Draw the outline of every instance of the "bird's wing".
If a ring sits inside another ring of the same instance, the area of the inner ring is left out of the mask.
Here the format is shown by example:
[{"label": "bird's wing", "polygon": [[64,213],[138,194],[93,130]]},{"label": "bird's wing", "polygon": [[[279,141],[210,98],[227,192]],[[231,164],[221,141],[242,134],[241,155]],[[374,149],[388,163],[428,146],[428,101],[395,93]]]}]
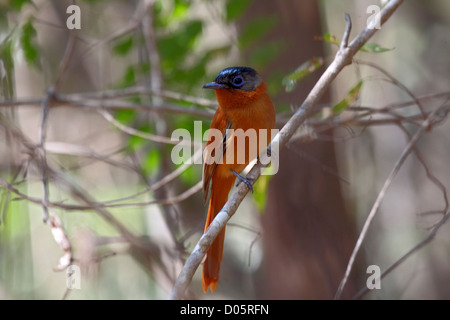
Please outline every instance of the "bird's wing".
[{"label": "bird's wing", "polygon": [[210,131],[207,143],[204,151],[203,166],[203,183],[204,201],[205,204],[208,197],[209,186],[212,178],[219,162],[225,152],[226,143],[227,137],[226,132],[231,126],[231,121],[227,118],[225,114],[220,107],[219,107],[214,116],[211,123],[210,129],[214,128],[221,132],[221,137],[222,141],[218,149],[218,142],[211,144],[215,141],[212,138],[212,132]]}]

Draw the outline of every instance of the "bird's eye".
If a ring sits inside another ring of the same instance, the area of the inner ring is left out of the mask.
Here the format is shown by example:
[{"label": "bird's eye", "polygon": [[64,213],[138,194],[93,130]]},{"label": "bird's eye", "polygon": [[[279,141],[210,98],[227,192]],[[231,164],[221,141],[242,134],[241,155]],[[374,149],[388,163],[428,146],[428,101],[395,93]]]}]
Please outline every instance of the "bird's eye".
[{"label": "bird's eye", "polygon": [[242,76],[237,76],[233,79],[232,83],[234,86],[239,87],[243,85],[244,81]]}]

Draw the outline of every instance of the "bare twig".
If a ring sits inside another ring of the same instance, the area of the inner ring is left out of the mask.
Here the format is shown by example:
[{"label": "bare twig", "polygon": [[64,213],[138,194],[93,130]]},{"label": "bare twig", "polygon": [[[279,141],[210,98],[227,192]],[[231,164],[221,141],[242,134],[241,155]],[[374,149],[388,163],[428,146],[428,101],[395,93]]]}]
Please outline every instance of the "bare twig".
[{"label": "bare twig", "polygon": [[43,210],[43,220],[46,224],[49,220],[49,213],[47,205],[49,201],[49,189],[47,169],[46,151],[44,146],[46,141],[47,132],[48,114],[49,111],[48,106],[54,92],[52,87],[47,92],[45,97],[42,102],[41,107],[41,123],[39,137],[39,146],[41,150],[42,154],[41,170],[43,187],[44,197],[42,204]]},{"label": "bare twig", "polygon": [[[122,109],[161,113],[187,114],[201,117],[212,118],[213,113],[211,112],[192,107],[180,106],[168,103],[165,103],[157,108],[151,104],[139,104],[122,101],[112,101],[122,98],[135,95],[154,95],[162,98],[188,102],[194,105],[213,109],[217,108],[217,103],[207,99],[194,97],[171,91],[164,90],[158,91],[139,86],[124,89],[99,92],[94,92],[67,94],[55,93],[50,105],[55,106],[61,105],[66,106],[73,106],[97,109],[103,109],[120,110]],[[18,100],[12,100],[0,101],[0,107],[23,106],[41,106],[43,99],[39,98],[25,98]]]},{"label": "bare twig", "polygon": [[[136,207],[152,205],[170,205],[181,202],[185,200],[201,190],[201,182],[198,183],[178,195],[163,199],[139,202],[127,203],[114,203],[108,204],[108,202],[95,202],[95,207],[90,204],[81,205],[77,204],[68,204],[61,202],[48,201],[46,206],[49,208],[58,208],[70,211],[78,211],[91,210],[95,211],[95,208],[114,208]],[[32,203],[43,205],[43,199],[26,195],[5,180],[0,177],[0,186],[16,195],[20,199],[26,200]],[[113,201],[115,202],[119,201],[118,199]]]},{"label": "bare twig", "polygon": [[[411,255],[419,250],[432,241],[435,237],[440,228],[446,223],[450,216],[450,211],[448,211],[436,225],[432,229],[426,237],[407,252],[383,272],[380,276],[380,280],[386,276],[411,256]],[[359,291],[352,299],[360,299],[371,290],[366,286]]]},{"label": "bare twig", "polygon": [[169,144],[176,145],[180,144],[183,145],[192,145],[192,142],[182,140],[182,141],[173,140],[167,137],[163,136],[155,135],[137,130],[131,127],[125,125],[116,120],[110,113],[105,110],[100,110],[99,113],[110,123],[122,131],[130,135],[136,136],[153,142]]},{"label": "bare twig", "polygon": [[403,84],[394,77],[388,72],[384,69],[373,63],[365,61],[360,60],[356,60],[355,63],[366,65],[378,70],[390,79],[390,81],[403,90],[411,97],[419,109],[422,114],[423,119],[426,119],[427,116],[424,108],[422,104],[418,98]]},{"label": "bare twig", "polygon": [[75,48],[76,40],[76,29],[73,29],[69,31],[69,37],[68,42],[66,46],[65,52],[61,61],[60,67],[58,73],[54,86],[54,92],[58,92],[62,84],[63,78],[68,67],[70,60],[72,57]]},{"label": "bare twig", "polygon": [[121,27],[109,35],[104,37],[100,40],[96,40],[94,44],[89,47],[83,54],[83,56],[89,55],[93,50],[99,46],[112,41],[122,36],[131,32],[135,31],[141,22],[143,17],[145,14],[145,10],[143,10],[143,2],[141,1],[136,7],[135,11],[132,17],[130,17],[129,21],[125,26]]},{"label": "bare twig", "polygon": [[436,109],[431,116],[425,120],[404,149],[401,155],[394,166],[379,193],[367,217],[359,236],[350,258],[347,267],[345,274],[339,286],[334,299],[339,299],[349,278],[354,262],[364,240],[372,221],[375,216],[387,190],[393,181],[399,170],[421,136],[428,128],[434,115],[440,109]]},{"label": "bare twig", "polygon": [[191,103],[195,105],[214,109],[217,108],[217,102],[208,99],[196,97],[172,91],[159,89],[150,88],[143,86],[133,86],[128,88],[113,90],[108,90],[100,92],[93,92],[70,94],[56,96],[62,100],[83,100],[87,99],[98,100],[105,100],[116,99],[136,95],[142,95],[157,96],[161,98],[171,99]]},{"label": "bare twig", "polygon": [[351,18],[350,17],[348,13],[345,13],[346,28],[345,29],[344,33],[343,38],[340,44],[340,50],[344,50],[347,46],[348,48],[348,42],[352,26]]}]

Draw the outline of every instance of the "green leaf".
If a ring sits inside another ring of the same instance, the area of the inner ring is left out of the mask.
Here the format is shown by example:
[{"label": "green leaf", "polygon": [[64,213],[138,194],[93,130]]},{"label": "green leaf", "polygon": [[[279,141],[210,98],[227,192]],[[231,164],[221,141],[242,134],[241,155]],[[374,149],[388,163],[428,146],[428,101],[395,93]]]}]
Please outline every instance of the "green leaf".
[{"label": "green leaf", "polygon": [[189,10],[190,6],[190,5],[187,1],[183,0],[175,0],[173,12],[172,10],[172,16],[174,20],[180,20],[186,16]]},{"label": "green leaf", "polygon": [[161,158],[157,148],[152,148],[154,149],[150,149],[148,153],[147,153],[143,162],[143,169],[145,174],[148,175],[152,173],[157,171],[160,166],[161,162]]},{"label": "green leaf", "polygon": [[332,110],[334,114],[338,114],[345,110],[346,109],[359,98],[360,92],[363,82],[364,81],[361,81],[349,91],[346,97],[333,107]]},{"label": "green leaf", "polygon": [[128,141],[127,149],[128,147],[128,149],[134,151],[132,152],[137,152],[149,141],[139,136],[129,136]]},{"label": "green leaf", "polygon": [[252,65],[256,68],[261,68],[268,65],[267,64],[271,61],[276,58],[277,55],[282,52],[285,47],[283,40],[278,40],[262,45],[257,48],[255,48],[250,57],[248,61],[252,61]]},{"label": "green leaf", "polygon": [[243,14],[246,10],[252,1],[253,0],[228,0],[226,4],[226,19],[225,17],[226,22],[231,22],[229,21],[235,20]]},{"label": "green leaf", "polygon": [[124,56],[130,52],[133,47],[133,45],[134,41],[133,36],[127,36],[127,37],[117,40],[113,47],[113,52],[118,55],[120,56]]},{"label": "green leaf", "polygon": [[136,84],[136,79],[135,70],[133,66],[128,66],[123,77],[121,82],[120,87],[124,88],[129,87]]},{"label": "green leaf", "polygon": [[7,39],[7,40],[0,44],[0,96],[1,96],[9,100],[14,96],[14,82],[10,79],[13,79],[14,68],[13,49],[13,42],[11,39]]},{"label": "green leaf", "polygon": [[275,26],[278,20],[276,16],[263,16],[250,20],[245,26],[239,37],[239,42],[242,47],[246,47],[250,44],[256,42],[270,30]]},{"label": "green leaf", "polygon": [[[394,49],[392,48],[384,48],[377,44],[364,44],[360,49],[360,51],[372,53],[380,53],[384,52],[391,51]],[[325,33],[322,37],[317,37],[316,40],[322,40],[327,43],[332,44],[339,46],[341,44],[340,43],[335,36],[329,33]]]},{"label": "green leaf", "polygon": [[340,43],[335,36],[330,33],[326,33],[321,37],[317,38],[318,40],[322,40],[327,43],[332,44],[338,45],[338,47]]},{"label": "green leaf", "polygon": [[175,31],[159,39],[158,46],[162,60],[163,68],[167,70],[173,69],[183,62],[190,51],[193,47],[202,32],[203,25],[202,21],[196,20],[184,24]]},{"label": "green leaf", "polygon": [[[253,187],[254,191],[253,195],[253,199],[258,210],[261,214],[266,206],[267,200],[267,195],[269,183],[272,177],[273,177],[272,173],[267,175],[261,175],[257,182],[255,183]],[[264,170],[272,170],[272,166],[269,166],[269,167]]]},{"label": "green leaf", "polygon": [[20,11],[23,5],[32,1],[30,0],[11,0],[10,3],[12,9],[18,11]]},{"label": "green leaf", "polygon": [[119,122],[125,125],[127,125],[131,123],[134,119],[136,115],[136,111],[134,110],[120,110],[115,112],[115,119]]},{"label": "green leaf", "polygon": [[34,67],[39,67],[38,47],[35,43],[36,37],[36,31],[33,26],[31,20],[28,20],[22,27],[22,33],[20,37],[20,44],[24,54],[25,60],[30,64],[36,66]]},{"label": "green leaf", "polygon": [[180,176],[180,179],[185,183],[189,185],[193,185],[201,179],[201,177],[198,170],[195,170],[195,166],[192,165],[186,169]]},{"label": "green leaf", "polygon": [[360,51],[372,53],[380,53],[394,50],[394,48],[384,48],[377,44],[364,44],[360,49]]},{"label": "green leaf", "polygon": [[287,76],[283,78],[282,83],[285,87],[286,92],[292,92],[296,86],[297,82],[303,79],[311,74],[323,65],[324,62],[322,57],[314,57],[309,60],[305,62],[301,65],[293,72]]}]

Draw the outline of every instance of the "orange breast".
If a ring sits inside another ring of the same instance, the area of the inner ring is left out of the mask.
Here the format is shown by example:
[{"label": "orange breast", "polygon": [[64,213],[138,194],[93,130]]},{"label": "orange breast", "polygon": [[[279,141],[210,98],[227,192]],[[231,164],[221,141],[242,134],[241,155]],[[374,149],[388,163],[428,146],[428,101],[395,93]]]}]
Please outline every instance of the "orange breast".
[{"label": "orange breast", "polygon": [[270,98],[266,93],[267,87],[263,81],[260,86],[254,91],[248,92],[240,90],[230,89],[216,89],[216,94],[219,104],[226,116],[232,123],[231,129],[235,130],[227,138],[227,142],[226,151],[224,155],[223,164],[220,164],[216,170],[218,175],[228,176],[232,174],[231,169],[239,173],[254,159],[262,152],[266,149],[271,140],[271,129],[275,129],[275,111],[274,106]]}]

